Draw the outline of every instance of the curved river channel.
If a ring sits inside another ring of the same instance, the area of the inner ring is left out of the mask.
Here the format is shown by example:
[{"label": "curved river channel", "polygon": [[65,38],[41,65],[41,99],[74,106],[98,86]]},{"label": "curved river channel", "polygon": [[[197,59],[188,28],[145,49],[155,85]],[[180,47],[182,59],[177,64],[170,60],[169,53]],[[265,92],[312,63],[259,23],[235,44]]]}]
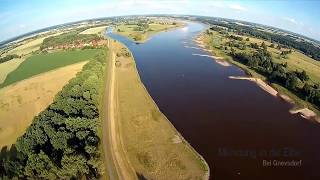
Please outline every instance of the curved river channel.
[{"label": "curved river channel", "polygon": [[[304,119],[298,115],[293,115],[289,113],[291,105],[276,97],[270,95],[252,82],[245,80],[236,80],[227,78],[231,76],[246,76],[243,70],[235,66],[224,67],[217,63],[211,58],[203,56],[197,56],[192,54],[208,54],[193,43],[193,38],[208,27],[200,23],[188,22],[186,27],[164,32],[154,36],[144,44],[137,44],[122,36],[107,31],[107,35],[125,44],[133,53],[141,79],[150,94],[160,109],[183,136],[195,149],[198,153],[202,155],[209,165],[211,179],[224,180],[241,179],[245,180],[278,179],[285,180],[320,179],[320,129],[320,125]],[[279,162],[292,162],[283,164]]]}]

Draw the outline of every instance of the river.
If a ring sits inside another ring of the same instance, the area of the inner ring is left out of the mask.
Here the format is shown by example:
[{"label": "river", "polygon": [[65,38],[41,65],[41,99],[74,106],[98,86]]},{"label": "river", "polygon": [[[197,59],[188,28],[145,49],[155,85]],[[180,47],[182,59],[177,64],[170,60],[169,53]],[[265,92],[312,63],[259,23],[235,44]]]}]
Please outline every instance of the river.
[{"label": "river", "polygon": [[[208,54],[202,50],[189,47],[197,47],[192,39],[207,27],[201,23],[189,22],[186,27],[158,34],[145,43],[137,44],[122,36],[107,31],[107,35],[124,43],[133,53],[141,79],[150,94],[160,109],[183,136],[195,149],[198,153],[202,155],[209,165],[211,179],[228,180],[285,179],[320,179],[320,172],[318,168],[320,164],[320,139],[320,126],[297,115],[290,114],[289,110],[293,106],[280,99],[270,95],[259,87],[252,81],[228,79],[229,76],[245,76],[244,71],[235,66],[222,66],[209,57],[192,55],[196,54]],[[283,161],[294,161],[298,164],[285,164],[279,165],[276,160]]]}]

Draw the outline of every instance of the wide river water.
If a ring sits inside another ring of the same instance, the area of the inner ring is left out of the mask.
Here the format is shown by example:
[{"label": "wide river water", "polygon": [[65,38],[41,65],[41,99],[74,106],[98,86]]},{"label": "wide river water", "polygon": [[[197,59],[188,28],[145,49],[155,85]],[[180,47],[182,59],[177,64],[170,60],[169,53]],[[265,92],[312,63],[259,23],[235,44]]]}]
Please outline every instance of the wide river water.
[{"label": "wide river water", "polygon": [[[263,90],[254,83],[246,80],[234,80],[227,77],[232,76],[246,76],[243,70],[235,66],[223,67],[210,57],[193,55],[195,54],[208,54],[197,47],[193,40],[196,35],[205,30],[206,26],[200,23],[188,22],[186,27],[158,34],[145,43],[137,44],[122,36],[107,31],[107,35],[124,43],[132,52],[137,64],[138,71],[142,81],[150,94],[160,109],[183,136],[206,161],[209,165],[211,179],[224,180],[241,179],[245,180],[270,179],[292,180],[311,179],[320,179],[320,126],[297,115],[290,114],[289,110],[293,106],[280,99],[272,96]],[[285,161],[296,161],[293,167],[287,164],[280,165],[276,164],[276,160]]]}]

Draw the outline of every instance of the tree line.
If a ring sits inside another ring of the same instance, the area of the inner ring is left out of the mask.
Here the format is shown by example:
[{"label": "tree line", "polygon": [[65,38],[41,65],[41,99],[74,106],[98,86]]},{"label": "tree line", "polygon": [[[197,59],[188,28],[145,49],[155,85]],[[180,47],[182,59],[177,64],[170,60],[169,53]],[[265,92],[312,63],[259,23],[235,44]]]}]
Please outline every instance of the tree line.
[{"label": "tree line", "polygon": [[11,55],[7,55],[4,57],[0,58],[0,63],[2,63],[6,62],[15,58],[19,58],[21,57],[16,54],[11,54],[13,55],[9,54]]},{"label": "tree line", "polygon": [[9,149],[3,148],[0,155],[0,179],[80,179],[84,177],[88,179],[98,179],[102,171],[102,163],[99,148],[101,141],[98,132],[100,126],[99,103],[102,96],[103,83],[107,53],[104,51],[97,55],[82,68],[84,69],[75,76],[56,96],[53,103],[35,117],[32,123],[23,136],[19,137],[16,143]]},{"label": "tree line", "polygon": [[236,32],[242,35],[251,35],[251,36],[259,38],[273,42],[276,42],[283,45],[284,46],[293,48],[301,51],[305,54],[311,57],[316,60],[320,61],[320,48],[313,45],[312,43],[304,41],[297,41],[293,38],[292,37],[279,34],[259,30],[249,26],[240,25],[235,23],[223,23],[215,21],[211,21],[209,20],[210,23],[214,25],[224,27]]},{"label": "tree line", "polygon": [[[313,104],[318,108],[320,108],[320,93],[318,84],[308,84],[309,77],[305,71],[291,71],[287,70],[287,63],[282,64],[273,62],[272,60],[271,53],[266,50],[262,48],[251,54],[243,52],[237,52],[233,49],[231,49],[230,55],[236,60],[256,71],[261,74],[267,77],[268,81],[277,83],[285,87],[293,92],[297,95]],[[299,85],[299,84],[303,83],[303,86]]]}]

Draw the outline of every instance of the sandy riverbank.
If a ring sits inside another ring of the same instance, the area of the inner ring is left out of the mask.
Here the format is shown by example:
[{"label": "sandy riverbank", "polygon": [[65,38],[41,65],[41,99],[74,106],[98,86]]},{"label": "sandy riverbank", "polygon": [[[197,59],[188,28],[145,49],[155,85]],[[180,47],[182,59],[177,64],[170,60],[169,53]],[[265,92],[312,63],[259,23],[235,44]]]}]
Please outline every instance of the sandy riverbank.
[{"label": "sandy riverbank", "polygon": [[316,117],[316,114],[311,110],[307,108],[304,108],[300,109],[291,109],[289,112],[292,114],[301,114],[301,116],[307,119],[310,119]]},{"label": "sandy riverbank", "polygon": [[[280,93],[272,87],[262,80],[258,78],[248,77],[230,76],[228,77],[231,79],[244,80],[248,80],[254,82],[261,88],[270,94],[275,97],[278,97],[292,104],[294,104],[293,100],[286,95]],[[307,108],[302,108],[300,109],[294,108],[288,111],[292,114],[300,114],[303,118],[311,120],[316,120],[314,121],[320,122],[320,120],[317,116],[315,112]]]},{"label": "sandy riverbank", "polygon": [[[217,63],[221,65],[221,66],[228,67],[232,65],[229,62],[225,61],[223,57],[213,55],[197,54],[191,54],[193,55],[204,56],[213,58],[216,62]],[[193,40],[200,48],[196,48],[198,49],[202,49],[202,50],[210,53],[213,54],[213,51],[208,49],[205,45],[202,40],[202,38],[203,37],[199,36],[197,38]],[[195,48],[193,47],[186,46],[184,47],[191,48]]]},{"label": "sandy riverbank", "polygon": [[278,92],[273,88],[262,80],[258,78],[248,77],[231,76],[230,76],[228,77],[231,79],[244,80],[248,80],[254,82],[260,87],[267,92],[273,96],[275,96],[275,98],[278,94]]}]

